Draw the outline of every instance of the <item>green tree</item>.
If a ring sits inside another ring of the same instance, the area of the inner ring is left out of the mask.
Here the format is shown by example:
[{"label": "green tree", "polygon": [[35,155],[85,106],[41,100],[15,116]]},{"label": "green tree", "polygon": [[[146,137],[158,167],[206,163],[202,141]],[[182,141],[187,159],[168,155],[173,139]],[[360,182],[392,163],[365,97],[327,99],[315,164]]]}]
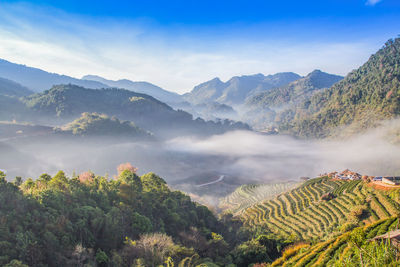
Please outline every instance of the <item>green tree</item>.
[{"label": "green tree", "polygon": [[109,259],[106,253],[100,249],[98,249],[95,257],[96,261],[98,265],[98,266],[102,267],[100,266],[107,266],[107,264],[109,261]]},{"label": "green tree", "polygon": [[68,180],[64,172],[63,171],[59,171],[50,181],[49,183],[51,187],[61,190],[65,190],[67,188],[68,184]]}]

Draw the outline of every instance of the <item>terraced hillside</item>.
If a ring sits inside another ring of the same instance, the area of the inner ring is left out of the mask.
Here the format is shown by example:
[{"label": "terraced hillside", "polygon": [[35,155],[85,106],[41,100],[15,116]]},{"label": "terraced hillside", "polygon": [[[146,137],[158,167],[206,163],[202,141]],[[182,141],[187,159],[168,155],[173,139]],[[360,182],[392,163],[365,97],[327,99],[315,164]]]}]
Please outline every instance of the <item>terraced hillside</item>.
[{"label": "terraced hillside", "polygon": [[243,212],[247,208],[261,201],[264,201],[274,197],[279,194],[283,192],[287,191],[293,188],[299,184],[295,182],[285,182],[287,183],[267,184],[249,184],[243,185],[239,187],[233,192],[220,200],[219,208],[224,211],[230,212],[233,214],[237,215]]},{"label": "terraced hillside", "polygon": [[398,201],[398,197],[393,197],[393,195],[385,192],[376,190],[370,187],[364,182],[360,180],[352,181],[332,180],[327,177],[311,179],[294,189],[279,195],[274,198],[256,204],[246,209],[241,216],[245,224],[252,228],[260,227],[280,237],[293,240],[312,240],[321,239],[325,240],[338,235],[360,225],[369,224],[379,220],[398,215],[400,210]]},{"label": "terraced hillside", "polygon": [[[390,245],[386,247],[381,245],[377,245],[369,241],[372,238],[398,228],[399,220],[397,217],[392,217],[380,220],[367,226],[358,228],[351,232],[345,233],[337,237],[324,242],[321,242],[311,246],[293,246],[288,254],[284,252],[282,257],[273,262],[270,266],[283,266],[288,267],[294,266],[298,267],[305,266],[359,266],[360,262],[360,253],[364,257],[363,261],[365,266],[388,266],[388,261],[395,265],[390,266],[398,266],[399,262],[390,258],[391,250]],[[373,253],[381,250],[385,250],[384,258],[378,257]],[[300,248],[296,251],[296,247]]]}]

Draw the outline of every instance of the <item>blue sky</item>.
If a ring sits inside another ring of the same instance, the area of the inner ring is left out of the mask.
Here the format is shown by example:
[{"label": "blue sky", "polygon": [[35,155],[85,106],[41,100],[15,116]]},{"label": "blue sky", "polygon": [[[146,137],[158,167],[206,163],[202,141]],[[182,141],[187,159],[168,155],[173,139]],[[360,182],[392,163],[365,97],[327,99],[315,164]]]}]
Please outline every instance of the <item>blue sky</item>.
[{"label": "blue sky", "polygon": [[0,58],[76,77],[80,77],[86,74],[95,74],[114,79],[124,78],[149,81],[169,90],[182,93],[191,89],[194,85],[217,76],[224,80],[236,75],[260,73],[268,74],[284,71],[293,71],[303,75],[317,68],[325,71],[344,75],[367,60],[369,56],[382,46],[387,39],[400,35],[400,0],[275,1],[211,1],[207,0],[167,1],[47,1],[25,1],[0,1]]}]

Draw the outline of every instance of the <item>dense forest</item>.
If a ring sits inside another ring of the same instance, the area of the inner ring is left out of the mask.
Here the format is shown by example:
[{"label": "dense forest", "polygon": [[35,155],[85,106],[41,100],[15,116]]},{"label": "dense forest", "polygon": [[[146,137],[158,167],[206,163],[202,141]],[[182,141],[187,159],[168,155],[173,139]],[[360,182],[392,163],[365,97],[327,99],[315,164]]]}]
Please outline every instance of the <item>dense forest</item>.
[{"label": "dense forest", "polygon": [[240,266],[247,266],[252,263],[270,261],[279,256],[277,250],[277,241],[270,239],[265,235],[255,235],[243,228],[240,221],[227,215],[218,220],[208,208],[191,201],[189,197],[178,191],[171,191],[163,179],[152,173],[145,174],[139,177],[136,173],[137,169],[128,163],[118,166],[118,176],[112,177],[98,176],[89,171],[68,178],[62,170],[53,177],[45,173],[35,180],[27,179],[23,182],[20,176],[12,182],[7,182],[5,174],[0,171],[0,237],[0,265],[5,266],[172,266],[198,266],[226,266],[233,264]]}]

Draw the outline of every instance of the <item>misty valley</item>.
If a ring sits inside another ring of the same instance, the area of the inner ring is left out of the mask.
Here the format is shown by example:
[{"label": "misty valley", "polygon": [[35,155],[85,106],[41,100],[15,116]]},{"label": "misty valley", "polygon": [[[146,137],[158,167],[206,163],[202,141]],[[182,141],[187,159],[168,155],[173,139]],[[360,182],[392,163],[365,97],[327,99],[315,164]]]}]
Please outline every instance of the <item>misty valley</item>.
[{"label": "misty valley", "polygon": [[[358,62],[353,57],[359,52],[347,43],[322,44],[326,34],[311,31],[321,21],[313,16],[313,27],[297,17],[298,27],[283,18],[261,27],[257,21],[247,24],[247,17],[225,24],[213,20],[197,24],[195,15],[190,13],[178,23],[163,17],[153,21],[149,13],[134,16],[136,23],[120,16],[144,5],[126,8],[118,1],[112,5],[101,2],[85,7],[94,13],[89,17],[71,17],[67,2],[61,9],[30,3],[0,5],[0,36],[4,41],[0,49],[0,68],[0,267],[41,267],[64,266],[95,267],[183,267],[362,266],[400,266],[400,37],[388,39],[384,44],[379,38],[354,39],[357,45],[374,42],[373,50],[362,50]],[[269,41],[274,48],[265,55],[258,48],[268,41],[255,36],[268,28],[277,29]],[[386,1],[368,0],[362,8],[390,7],[390,14],[395,15],[396,5]],[[161,4],[160,8],[181,16],[187,5]],[[292,31],[311,30],[301,38],[286,34],[286,23]],[[216,17],[222,21],[235,4],[230,2]],[[259,15],[253,5],[251,15],[264,21],[266,14]],[[12,32],[29,33],[26,40],[16,38]],[[203,11],[204,15],[216,12],[220,3],[213,3],[216,9]],[[191,88],[169,90],[176,84]],[[343,59],[336,58],[339,49],[344,50]],[[160,87],[151,82],[166,80]],[[106,15],[95,13],[106,7]],[[187,32],[187,25],[197,38]],[[260,10],[268,10],[260,2]],[[140,77],[152,77],[146,82]],[[29,17],[30,23],[21,23]],[[316,43],[314,35],[322,40]],[[307,46],[307,53],[300,49]]]}]

